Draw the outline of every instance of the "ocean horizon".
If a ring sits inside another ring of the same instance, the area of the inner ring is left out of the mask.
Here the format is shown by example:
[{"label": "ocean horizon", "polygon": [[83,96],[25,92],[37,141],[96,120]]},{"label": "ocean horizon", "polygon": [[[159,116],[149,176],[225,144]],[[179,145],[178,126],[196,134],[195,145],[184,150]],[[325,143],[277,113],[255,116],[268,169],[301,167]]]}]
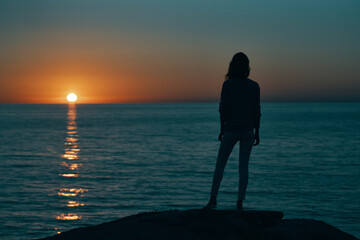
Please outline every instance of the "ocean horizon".
[{"label": "ocean horizon", "polygon": [[[141,212],[175,209],[183,210],[203,207],[208,200],[219,143],[217,139],[220,129],[218,103],[206,103],[57,104],[0,104],[0,179],[2,195],[0,199],[0,238],[12,239],[37,238],[48,236],[74,228],[102,223]],[[360,102],[293,102],[289,103],[265,102],[262,106],[262,114],[260,132],[261,145],[253,147],[249,167],[249,183],[244,204],[245,209],[283,211],[286,218],[309,218],[323,221],[359,238],[360,208],[359,204],[360,194],[359,180],[360,106]],[[237,144],[229,159],[218,196],[218,209],[235,209],[238,179],[238,156],[239,150]]]}]

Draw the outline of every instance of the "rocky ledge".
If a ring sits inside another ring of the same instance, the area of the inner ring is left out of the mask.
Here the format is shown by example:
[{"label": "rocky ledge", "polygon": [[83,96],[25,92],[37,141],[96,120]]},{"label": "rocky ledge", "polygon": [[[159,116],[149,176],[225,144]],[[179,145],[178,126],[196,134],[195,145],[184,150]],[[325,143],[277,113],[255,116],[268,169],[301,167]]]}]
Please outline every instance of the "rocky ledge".
[{"label": "rocky ledge", "polygon": [[183,211],[173,210],[159,212],[152,212],[142,213],[94,226],[74,229],[51,237],[43,238],[48,240],[57,239],[85,239],[89,240],[96,239],[169,239],[173,240],[184,239],[188,240],[203,239],[209,240],[216,239],[272,240],[298,240],[311,239],[342,240],[355,240],[357,238],[321,221],[306,219],[282,219],[283,215],[281,212],[269,211],[244,211],[222,210],[206,210],[195,209]]}]

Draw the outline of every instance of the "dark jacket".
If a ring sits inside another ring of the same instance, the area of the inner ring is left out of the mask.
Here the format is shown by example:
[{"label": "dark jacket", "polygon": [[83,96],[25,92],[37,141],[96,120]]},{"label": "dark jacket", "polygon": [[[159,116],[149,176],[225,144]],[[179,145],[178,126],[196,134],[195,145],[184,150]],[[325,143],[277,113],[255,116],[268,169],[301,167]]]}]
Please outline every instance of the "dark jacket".
[{"label": "dark jacket", "polygon": [[260,118],[261,114],[260,109],[260,88],[258,84],[254,81],[248,78],[244,79],[237,79],[233,78],[225,81],[222,87],[220,104],[219,108],[221,124],[222,130],[238,130],[242,131],[249,130],[260,127]]}]

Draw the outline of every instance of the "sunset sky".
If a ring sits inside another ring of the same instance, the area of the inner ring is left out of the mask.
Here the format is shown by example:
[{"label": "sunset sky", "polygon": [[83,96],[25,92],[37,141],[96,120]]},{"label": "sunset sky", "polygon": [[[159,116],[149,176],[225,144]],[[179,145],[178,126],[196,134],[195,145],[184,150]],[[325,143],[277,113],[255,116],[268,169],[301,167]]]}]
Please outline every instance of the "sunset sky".
[{"label": "sunset sky", "polygon": [[293,0],[258,1],[254,0],[177,0],[36,0],[0,0],[0,103],[66,103],[66,94],[73,92],[77,94],[79,103],[177,102],[196,102],[217,101],[230,59],[238,51],[245,52],[249,56],[252,71],[250,77],[261,85],[262,101],[360,101],[360,0]]}]

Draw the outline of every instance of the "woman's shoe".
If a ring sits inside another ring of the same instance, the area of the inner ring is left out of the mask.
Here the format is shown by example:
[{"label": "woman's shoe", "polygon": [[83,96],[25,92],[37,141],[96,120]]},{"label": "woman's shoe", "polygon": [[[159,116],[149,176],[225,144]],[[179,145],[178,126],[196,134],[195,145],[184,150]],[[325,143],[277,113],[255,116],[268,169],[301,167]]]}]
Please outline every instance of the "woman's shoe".
[{"label": "woman's shoe", "polygon": [[243,201],[242,200],[238,200],[237,202],[236,209],[240,211],[243,210]]},{"label": "woman's shoe", "polygon": [[202,208],[204,209],[215,209],[217,205],[216,197],[211,196],[210,200],[209,201],[205,207]]}]

